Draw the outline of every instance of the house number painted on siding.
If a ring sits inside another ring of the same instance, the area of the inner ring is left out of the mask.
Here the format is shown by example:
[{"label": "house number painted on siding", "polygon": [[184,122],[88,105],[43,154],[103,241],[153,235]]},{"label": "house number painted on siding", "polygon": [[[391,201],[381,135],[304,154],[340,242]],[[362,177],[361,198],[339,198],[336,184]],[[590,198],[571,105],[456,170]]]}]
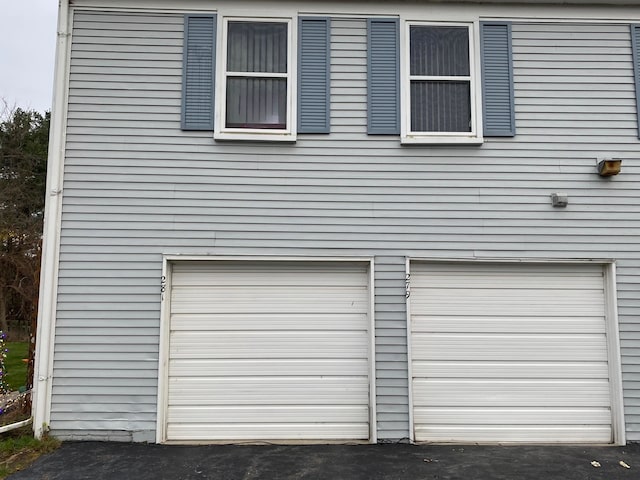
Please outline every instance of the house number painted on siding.
[{"label": "house number painted on siding", "polygon": [[164,294],[166,290],[166,276],[161,276],[160,290],[161,292],[161,300],[164,300]]}]

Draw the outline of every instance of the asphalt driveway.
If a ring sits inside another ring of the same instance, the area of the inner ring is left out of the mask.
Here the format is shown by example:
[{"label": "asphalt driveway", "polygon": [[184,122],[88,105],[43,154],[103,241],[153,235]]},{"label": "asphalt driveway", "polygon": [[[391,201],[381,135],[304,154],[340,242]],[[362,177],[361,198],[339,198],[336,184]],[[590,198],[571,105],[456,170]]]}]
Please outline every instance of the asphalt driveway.
[{"label": "asphalt driveway", "polygon": [[[626,447],[508,446],[417,446],[402,444],[392,445],[232,446],[184,446],[91,442],[66,442],[58,450],[41,458],[29,468],[10,476],[9,480],[121,480],[158,480],[162,479],[191,480],[242,480],[265,479],[272,480],[315,479],[319,480],[352,479],[362,480],[491,479],[579,480],[594,479],[640,479],[640,444],[632,444]],[[621,466],[621,461],[631,468]]]}]

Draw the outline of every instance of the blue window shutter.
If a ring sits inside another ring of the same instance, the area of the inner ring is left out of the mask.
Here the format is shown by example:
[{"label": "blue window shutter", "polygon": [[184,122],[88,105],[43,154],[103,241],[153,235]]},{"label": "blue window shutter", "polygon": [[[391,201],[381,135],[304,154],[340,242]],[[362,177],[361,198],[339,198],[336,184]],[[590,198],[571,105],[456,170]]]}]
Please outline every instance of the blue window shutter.
[{"label": "blue window shutter", "polygon": [[640,25],[634,23],[631,27],[631,37],[632,43],[633,63],[635,84],[636,106],[636,110],[638,125],[638,134],[640,138]]},{"label": "blue window shutter", "polygon": [[182,107],[182,130],[213,130],[214,104],[215,55],[216,27],[216,15],[186,15],[184,29],[183,72]]},{"label": "blue window shutter", "polygon": [[399,40],[399,19],[387,18],[368,19],[368,43],[367,47],[368,57],[367,85],[368,117],[367,134],[389,134],[396,135],[400,134],[400,109]]},{"label": "blue window shutter", "polygon": [[480,27],[482,70],[483,112],[484,136],[501,136],[506,137],[515,136],[516,131],[515,124],[513,79],[511,35],[511,22],[481,22]]},{"label": "blue window shutter", "polygon": [[330,129],[330,19],[317,17],[299,17],[298,72],[298,133],[329,133]]}]

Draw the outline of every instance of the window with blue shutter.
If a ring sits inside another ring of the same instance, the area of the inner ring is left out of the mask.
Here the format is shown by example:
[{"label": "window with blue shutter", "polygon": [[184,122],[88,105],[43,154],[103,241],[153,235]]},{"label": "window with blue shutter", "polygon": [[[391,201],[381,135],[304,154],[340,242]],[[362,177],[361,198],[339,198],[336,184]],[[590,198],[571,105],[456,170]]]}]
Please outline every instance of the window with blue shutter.
[{"label": "window with blue shutter", "polygon": [[318,17],[300,17],[299,21],[298,66],[298,133],[329,133],[330,129],[330,19]]},{"label": "window with blue shutter", "polygon": [[477,70],[475,25],[470,22],[446,22],[408,21],[404,26],[405,30],[403,52],[406,67],[402,74],[403,102],[402,106],[401,143],[406,144],[482,144],[480,75]]},{"label": "window with blue shutter", "polygon": [[480,26],[482,74],[484,136],[503,136],[507,137],[514,136],[516,132],[515,125],[514,102],[511,33],[511,24],[507,22],[482,22]]},{"label": "window with blue shutter", "polygon": [[[281,140],[288,141],[295,140],[296,125],[300,133],[330,133],[330,19],[325,17],[299,17],[299,35],[296,46],[291,40],[291,18],[276,19],[266,18],[223,18],[221,22],[223,40],[221,45],[216,46],[217,15],[185,15],[183,65],[182,115],[181,124],[184,130],[213,130],[215,139]],[[290,73],[295,70],[290,64],[297,50],[298,76],[294,79]],[[216,78],[216,47],[220,48],[219,54],[222,67]],[[291,96],[297,80],[297,99]],[[291,118],[295,109],[299,118]],[[221,98],[214,98],[217,90]],[[298,101],[297,108],[292,107]]]},{"label": "window with blue shutter", "polygon": [[182,112],[182,130],[214,130],[214,96],[216,21],[216,15],[186,15],[184,30]]},{"label": "window with blue shutter", "polygon": [[368,20],[367,47],[367,87],[368,115],[367,134],[387,134],[396,135],[400,134],[400,111],[399,32],[399,19],[374,18]]},{"label": "window with blue shutter", "polygon": [[634,76],[635,82],[636,106],[636,110],[638,125],[638,134],[640,138],[640,25],[634,23],[631,27],[631,35],[633,59]]},{"label": "window with blue shutter", "polygon": [[[481,22],[480,27],[481,44],[477,45],[474,30],[476,26],[470,22],[445,22],[409,21],[402,23],[405,29],[404,42],[400,53],[399,19],[371,18],[368,22],[368,134],[401,134],[402,143],[481,144],[484,136],[515,136],[513,75],[511,41],[511,24],[507,22]],[[476,54],[481,58],[481,73],[476,67]],[[402,53],[405,67],[401,73],[399,66]]]}]

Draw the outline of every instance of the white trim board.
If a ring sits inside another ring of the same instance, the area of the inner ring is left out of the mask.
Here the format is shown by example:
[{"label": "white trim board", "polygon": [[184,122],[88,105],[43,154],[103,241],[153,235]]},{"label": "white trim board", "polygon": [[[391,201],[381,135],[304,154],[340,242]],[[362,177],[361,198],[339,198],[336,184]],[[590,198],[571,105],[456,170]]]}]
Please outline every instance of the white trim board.
[{"label": "white trim board", "polygon": [[376,383],[377,376],[376,373],[376,359],[375,338],[376,334],[375,321],[375,263],[372,257],[369,262],[369,356],[369,414],[370,430],[369,443],[373,444],[377,444],[377,406]]},{"label": "white trim board", "polygon": [[415,442],[414,427],[413,396],[412,375],[413,377],[411,357],[412,359],[412,354],[411,321],[411,270],[410,265],[412,261],[410,257],[406,257],[405,265],[406,299],[406,330],[407,352],[408,397],[409,419],[409,439],[411,443]]},{"label": "white trim board", "polygon": [[57,302],[63,186],[69,87],[69,80],[73,15],[68,6],[69,0],[60,0],[57,28],[57,39],[52,112],[50,129],[44,222],[39,299],[33,381],[34,397],[32,405],[33,428],[36,438],[40,438],[48,430],[51,416],[52,386],[54,352],[56,331]]},{"label": "white trim board", "polygon": [[611,398],[613,437],[614,444],[619,445],[626,445],[626,429],[624,417],[624,394],[623,389],[620,344],[620,338],[618,318],[617,296],[616,265],[614,261],[603,265],[604,277],[606,320],[607,349],[609,361],[609,378],[611,393]]}]

